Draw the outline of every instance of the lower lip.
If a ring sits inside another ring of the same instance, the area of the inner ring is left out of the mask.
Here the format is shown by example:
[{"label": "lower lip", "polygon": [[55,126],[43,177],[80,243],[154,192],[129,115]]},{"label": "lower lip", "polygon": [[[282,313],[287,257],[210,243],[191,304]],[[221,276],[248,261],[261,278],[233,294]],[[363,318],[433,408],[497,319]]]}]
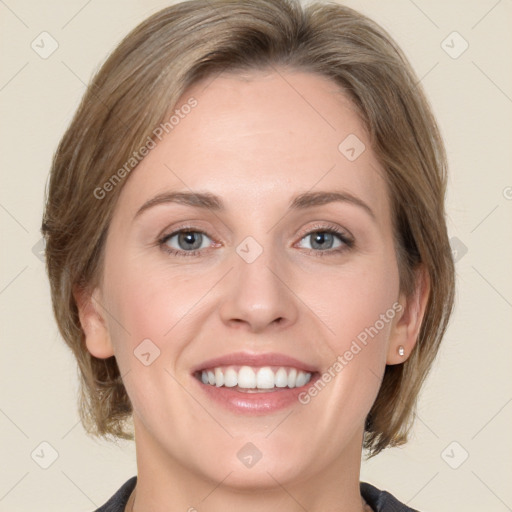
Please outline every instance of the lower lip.
[{"label": "lower lip", "polygon": [[275,388],[271,391],[245,392],[223,386],[219,387],[208,384],[204,384],[194,376],[192,377],[209,399],[219,404],[225,408],[238,414],[251,415],[261,415],[271,413],[285,409],[295,404],[299,403],[298,396],[305,391],[318,379],[319,375],[315,372],[308,383],[302,387],[294,388]]}]

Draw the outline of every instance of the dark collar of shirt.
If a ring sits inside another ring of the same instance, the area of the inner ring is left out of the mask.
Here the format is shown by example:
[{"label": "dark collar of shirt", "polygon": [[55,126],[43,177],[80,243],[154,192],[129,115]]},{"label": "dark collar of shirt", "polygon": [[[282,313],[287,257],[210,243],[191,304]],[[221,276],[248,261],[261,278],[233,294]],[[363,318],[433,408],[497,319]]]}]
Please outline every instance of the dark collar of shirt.
[{"label": "dark collar of shirt", "polygon": [[[360,491],[362,496],[374,512],[419,512],[407,506],[399,501],[391,494],[386,491],[380,490],[368,483],[364,482],[360,482]],[[136,484],[137,476],[133,476],[121,486],[117,492],[102,506],[93,512],[124,512],[126,504]]]}]

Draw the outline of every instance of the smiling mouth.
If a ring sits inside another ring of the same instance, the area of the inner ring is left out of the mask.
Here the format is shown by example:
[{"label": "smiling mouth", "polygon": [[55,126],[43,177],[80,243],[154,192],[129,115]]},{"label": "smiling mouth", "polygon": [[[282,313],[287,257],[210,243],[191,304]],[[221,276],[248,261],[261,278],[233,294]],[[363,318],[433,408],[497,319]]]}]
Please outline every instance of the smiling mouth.
[{"label": "smiling mouth", "polygon": [[316,372],[308,372],[293,367],[281,366],[263,366],[259,367],[249,366],[240,366],[231,365],[227,366],[219,366],[196,371],[193,375],[205,385],[219,388],[222,387],[246,393],[255,393],[270,392],[302,387],[309,383]]}]

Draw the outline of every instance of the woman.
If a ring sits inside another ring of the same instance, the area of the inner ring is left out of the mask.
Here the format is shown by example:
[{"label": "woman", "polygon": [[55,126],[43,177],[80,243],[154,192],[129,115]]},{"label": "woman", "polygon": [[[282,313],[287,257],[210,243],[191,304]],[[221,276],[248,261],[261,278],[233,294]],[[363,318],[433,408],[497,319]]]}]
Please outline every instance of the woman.
[{"label": "woman", "polygon": [[138,471],[99,511],[238,510],[378,511],[411,510],[392,495],[359,480],[362,447],[370,457],[407,441],[417,395],[435,357],[453,305],[454,273],[444,216],[445,156],[436,123],[408,62],[391,38],[375,23],[345,6],[319,3],[305,7],[289,0],[195,0],[170,6],[149,18],[124,39],[95,76],[54,157],[43,224],[54,311],[63,337],[77,358],[82,377],[80,414],[85,428],[93,435],[135,439]]}]

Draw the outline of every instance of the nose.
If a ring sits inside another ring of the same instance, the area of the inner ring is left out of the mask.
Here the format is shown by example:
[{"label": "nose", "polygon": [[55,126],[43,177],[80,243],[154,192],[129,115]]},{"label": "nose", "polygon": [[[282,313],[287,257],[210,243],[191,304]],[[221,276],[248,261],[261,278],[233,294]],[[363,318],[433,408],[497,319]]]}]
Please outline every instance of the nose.
[{"label": "nose", "polygon": [[233,256],[235,268],[229,274],[224,290],[224,299],[220,309],[220,313],[222,320],[228,327],[242,329],[255,333],[264,331],[265,329],[286,328],[297,322],[298,312],[298,299],[292,290],[288,281],[284,263],[278,264],[276,258],[272,256],[272,251],[264,250],[256,260],[249,263],[235,253]]}]

